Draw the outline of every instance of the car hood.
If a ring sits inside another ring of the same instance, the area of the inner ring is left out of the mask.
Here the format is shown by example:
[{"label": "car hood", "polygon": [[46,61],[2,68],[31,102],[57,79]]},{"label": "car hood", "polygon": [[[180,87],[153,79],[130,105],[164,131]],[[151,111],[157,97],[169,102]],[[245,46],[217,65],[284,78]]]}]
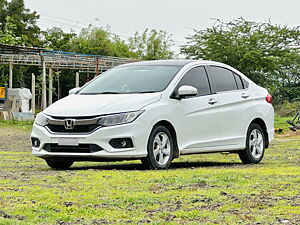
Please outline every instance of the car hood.
[{"label": "car hood", "polygon": [[51,116],[62,117],[92,116],[122,112],[133,111],[139,110],[145,106],[160,100],[161,96],[161,93],[143,93],[141,94],[110,94],[88,95],[78,95],[74,94],[61,99],[50,106],[44,110],[44,113]]}]

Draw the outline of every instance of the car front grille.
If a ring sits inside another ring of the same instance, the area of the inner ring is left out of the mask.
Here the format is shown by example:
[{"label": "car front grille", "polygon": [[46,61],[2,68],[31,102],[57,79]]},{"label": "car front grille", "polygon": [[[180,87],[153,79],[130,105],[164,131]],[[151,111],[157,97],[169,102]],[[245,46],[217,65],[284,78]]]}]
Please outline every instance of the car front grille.
[{"label": "car front grille", "polygon": [[101,147],[95,144],[80,144],[77,146],[72,146],[53,144],[45,144],[43,148],[45,151],[57,153],[92,153],[97,152],[103,150]]},{"label": "car front grille", "polygon": [[99,127],[97,124],[85,125],[75,125],[73,129],[66,129],[64,125],[56,125],[51,124],[47,125],[47,127],[51,132],[56,133],[89,133],[95,130],[95,129]]},{"label": "car front grille", "polygon": [[[100,127],[97,123],[99,119],[100,118],[95,116],[93,117],[77,117],[73,118],[65,117],[50,117],[49,115],[48,120],[48,125],[46,126],[48,130],[52,133],[65,133],[69,134],[74,133],[90,133]],[[71,125],[71,127],[69,126],[67,125]]]}]

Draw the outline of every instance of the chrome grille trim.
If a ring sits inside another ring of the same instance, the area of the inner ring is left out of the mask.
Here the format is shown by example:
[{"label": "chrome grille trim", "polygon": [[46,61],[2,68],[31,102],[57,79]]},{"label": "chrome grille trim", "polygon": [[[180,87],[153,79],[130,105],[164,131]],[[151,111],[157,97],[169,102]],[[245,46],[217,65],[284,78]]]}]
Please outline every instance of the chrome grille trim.
[{"label": "chrome grille trim", "polygon": [[[75,127],[77,125],[90,125],[97,124],[98,121],[100,117],[94,117],[96,118],[88,119],[74,119],[74,123]],[[65,120],[63,119],[54,119],[50,117],[48,117],[48,124],[53,125],[60,125],[64,126],[65,122]],[[72,117],[68,118],[67,116],[66,119],[73,119]]]},{"label": "chrome grille trim", "polygon": [[[96,116],[89,118],[84,118],[80,119],[80,117],[64,117],[54,118],[48,115],[46,115],[47,119],[48,119],[48,123],[45,127],[50,133],[55,134],[79,135],[84,134],[88,134],[92,133],[101,127],[101,126],[97,124],[100,117],[101,116]],[[66,128],[66,120],[70,120],[74,121],[73,128],[71,129]]]}]

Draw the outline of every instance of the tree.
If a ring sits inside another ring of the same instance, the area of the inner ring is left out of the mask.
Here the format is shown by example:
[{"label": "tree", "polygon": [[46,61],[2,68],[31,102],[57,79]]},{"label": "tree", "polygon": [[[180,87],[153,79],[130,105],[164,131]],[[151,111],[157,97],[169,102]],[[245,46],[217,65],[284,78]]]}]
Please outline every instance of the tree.
[{"label": "tree", "polygon": [[168,35],[166,31],[161,30],[157,31],[153,29],[150,32],[147,28],[141,35],[137,32],[135,33],[133,37],[129,38],[130,48],[137,58],[144,60],[165,59],[170,59],[172,58],[174,54],[171,49],[172,45],[173,47],[173,42],[170,35]]},{"label": "tree", "polygon": [[54,50],[69,51],[71,47],[70,45],[70,41],[77,35],[74,33],[65,33],[62,29],[57,27],[54,27],[52,28],[42,32],[43,35],[44,47]]},{"label": "tree", "polygon": [[236,68],[242,72],[255,82],[268,88],[270,92],[282,100],[285,99],[292,100],[300,92],[299,88],[292,88],[300,82],[300,64],[298,63],[300,59],[299,52],[295,47],[300,45],[300,32],[299,27],[290,28],[286,26],[274,25],[270,22],[258,23],[244,20],[243,18],[238,18],[228,23],[224,23],[219,20],[211,27],[203,30],[195,30],[195,33],[187,38],[188,44],[181,48],[182,53],[186,54],[189,58],[213,60],[228,64]]},{"label": "tree", "polygon": [[24,0],[12,0],[9,2],[6,0],[0,0],[0,29],[3,33],[7,27],[7,23],[10,23],[14,25],[14,35],[20,39],[21,39],[23,44],[29,46],[40,46],[41,42],[39,38],[40,32],[40,28],[36,24],[37,20],[39,17],[36,12],[30,12],[30,10],[25,7]]},{"label": "tree", "polygon": [[5,22],[5,26],[4,26],[3,30],[0,30],[0,43],[5,44],[14,45],[18,45],[22,44],[22,42],[21,38],[17,37],[15,33],[16,27],[16,25],[15,25],[10,17],[7,17]]},{"label": "tree", "polygon": [[130,57],[133,55],[130,51],[128,45],[116,35],[112,34],[109,29],[105,29],[96,27],[92,27],[91,25],[87,28],[83,28],[80,34],[75,37],[71,40],[70,47],[71,45],[71,51],[89,54],[100,55],[110,56],[123,57]]}]

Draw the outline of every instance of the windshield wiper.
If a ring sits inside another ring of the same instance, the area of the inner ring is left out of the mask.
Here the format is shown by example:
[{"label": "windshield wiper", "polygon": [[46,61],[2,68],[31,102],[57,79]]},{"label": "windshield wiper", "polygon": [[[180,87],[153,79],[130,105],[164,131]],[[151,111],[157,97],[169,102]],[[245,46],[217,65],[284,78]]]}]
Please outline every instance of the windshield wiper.
[{"label": "windshield wiper", "polygon": [[92,95],[107,94],[132,94],[147,93],[154,93],[158,91],[146,91],[130,92],[117,92],[107,91],[105,92],[89,93],[78,93],[81,95]]},{"label": "windshield wiper", "polygon": [[104,92],[90,93],[80,93],[78,94],[85,95],[92,95],[107,94],[123,94],[120,92],[114,92],[106,91],[108,92]]},{"label": "windshield wiper", "polygon": [[139,92],[133,92],[136,93],[154,93],[158,91],[141,91]]},{"label": "windshield wiper", "polygon": [[95,93],[96,94],[121,94],[123,93],[119,92],[105,91],[107,92],[103,92]]}]

